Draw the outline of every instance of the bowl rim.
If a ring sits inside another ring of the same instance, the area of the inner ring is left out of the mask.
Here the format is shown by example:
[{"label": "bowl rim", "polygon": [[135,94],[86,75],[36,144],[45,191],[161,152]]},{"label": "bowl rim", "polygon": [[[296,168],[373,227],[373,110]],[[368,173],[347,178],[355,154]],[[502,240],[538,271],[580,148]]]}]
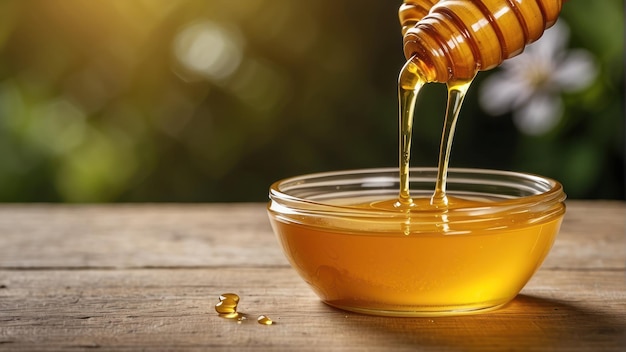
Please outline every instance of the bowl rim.
[{"label": "bowl rim", "polygon": [[[366,208],[343,205],[332,204],[321,201],[299,197],[288,193],[288,191],[281,190],[281,186],[289,184],[298,185],[310,180],[341,176],[347,177],[352,176],[351,180],[369,174],[388,174],[387,176],[396,175],[392,182],[399,182],[399,168],[387,167],[379,168],[362,168],[320,172],[306,174],[279,179],[270,185],[269,192],[270,206],[272,202],[287,203],[293,206],[299,204],[303,205],[307,208],[312,207],[319,209],[356,212],[363,214],[398,214],[397,209]],[[501,199],[488,203],[488,207],[493,208],[495,213],[500,208],[511,209],[529,207],[540,204],[553,204],[562,203],[566,197],[561,183],[551,178],[533,173],[483,168],[449,168],[447,175],[448,182],[457,175],[467,175],[482,176],[489,175],[501,177],[512,177],[529,181],[546,188],[546,190],[535,194],[507,199]],[[437,168],[433,167],[410,167],[409,172],[409,178],[411,183],[417,178],[416,173],[432,173],[436,178]],[[485,206],[468,206],[451,209],[446,209],[446,211],[462,212],[485,208]],[[416,209],[411,208],[410,212],[440,212],[442,209]]]}]

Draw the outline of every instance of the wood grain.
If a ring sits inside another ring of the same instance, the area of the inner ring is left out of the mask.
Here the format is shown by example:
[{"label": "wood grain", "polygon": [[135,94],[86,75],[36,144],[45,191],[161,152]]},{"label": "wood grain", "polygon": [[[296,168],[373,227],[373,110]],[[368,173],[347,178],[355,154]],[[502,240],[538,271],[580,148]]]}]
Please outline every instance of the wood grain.
[{"label": "wood grain", "polygon": [[125,268],[146,267],[243,266],[264,266],[288,265],[282,254],[270,227],[264,205],[258,204],[236,204],[130,205],[44,205],[0,206],[0,232],[3,242],[11,245],[0,248],[0,267],[30,267],[39,268],[62,267],[92,267]]},{"label": "wood grain", "polygon": [[[548,259],[518,297],[504,308],[491,313],[471,316],[436,318],[394,318],[369,316],[341,311],[324,305],[286,263],[268,224],[263,204],[178,205],[8,205],[0,206],[0,351],[114,350],[118,351],[159,350],[222,351],[596,351],[623,351],[626,346],[626,237],[625,224],[626,204],[619,202],[574,202],[568,202],[569,209],[560,234]],[[240,322],[219,317],[213,309],[219,294],[233,291],[242,297],[238,310],[248,318]],[[270,316],[277,324],[267,326],[257,324],[256,317],[262,314]]]},{"label": "wood grain", "polygon": [[[263,269],[242,268],[212,269],[166,269],[17,271],[3,272],[0,280],[6,288],[0,290],[1,312],[0,347],[46,350],[65,350],[80,347],[103,347],[119,350],[172,348],[223,349],[268,348],[285,351],[325,349],[340,346],[339,350],[359,350],[363,347],[374,349],[413,350],[417,348],[435,351],[453,350],[486,351],[519,350],[618,351],[626,328],[626,320],[621,312],[626,311],[626,292],[622,273],[585,271],[564,273],[542,270],[516,300],[501,310],[485,315],[441,318],[395,318],[375,317],[340,311],[323,305],[289,268]],[[242,323],[218,317],[214,310],[219,294],[233,291],[242,296],[238,309],[249,318]],[[277,324],[263,327],[256,322],[257,315],[269,315]],[[596,291],[602,286],[602,296]]]}]

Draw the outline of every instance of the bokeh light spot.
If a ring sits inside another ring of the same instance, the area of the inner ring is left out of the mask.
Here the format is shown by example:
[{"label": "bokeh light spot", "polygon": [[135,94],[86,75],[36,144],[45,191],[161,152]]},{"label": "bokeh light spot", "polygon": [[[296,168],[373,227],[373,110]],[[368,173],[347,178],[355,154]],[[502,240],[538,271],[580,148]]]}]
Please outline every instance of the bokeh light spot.
[{"label": "bokeh light spot", "polygon": [[174,52],[177,59],[184,69],[190,73],[205,77],[210,80],[219,82],[228,78],[239,66],[241,62],[243,54],[243,40],[240,34],[235,29],[226,27],[210,21],[204,21],[191,24],[183,28],[178,34],[174,42]]}]

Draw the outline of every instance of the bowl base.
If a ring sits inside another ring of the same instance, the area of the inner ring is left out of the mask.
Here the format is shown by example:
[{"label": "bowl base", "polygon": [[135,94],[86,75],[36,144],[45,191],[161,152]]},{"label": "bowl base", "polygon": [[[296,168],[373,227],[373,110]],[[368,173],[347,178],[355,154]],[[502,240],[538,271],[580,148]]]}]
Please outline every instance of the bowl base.
[{"label": "bowl base", "polygon": [[436,310],[431,307],[421,310],[417,306],[414,310],[409,309],[405,310],[391,310],[375,309],[358,307],[341,305],[334,302],[322,301],[324,303],[332,307],[343,310],[362,314],[379,316],[398,317],[436,317],[455,316],[479,314],[493,311],[501,308],[510,302],[510,300],[500,304],[469,308],[449,309]]}]

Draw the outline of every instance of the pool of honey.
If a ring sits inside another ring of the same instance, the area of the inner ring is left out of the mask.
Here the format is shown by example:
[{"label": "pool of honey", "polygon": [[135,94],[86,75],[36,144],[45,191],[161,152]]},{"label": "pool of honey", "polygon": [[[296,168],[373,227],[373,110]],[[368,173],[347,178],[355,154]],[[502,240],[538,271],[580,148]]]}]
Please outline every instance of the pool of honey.
[{"label": "pool of honey", "polygon": [[[344,309],[375,314],[421,316],[471,313],[498,308],[513,299],[536,271],[550,250],[561,223],[562,211],[539,223],[534,223],[527,213],[506,214],[490,224],[488,229],[481,229],[480,221],[455,223],[455,218],[445,218],[446,211],[432,213],[440,219],[423,224],[407,215],[406,221],[398,221],[397,231],[380,230],[380,220],[370,221],[355,217],[353,229],[347,229],[345,224],[350,224],[350,217],[340,219],[340,226],[334,226],[336,219],[317,217],[301,217],[290,219],[271,217],[271,223],[291,264],[325,303]],[[391,202],[392,201],[361,204],[357,207],[387,207]],[[453,200],[449,204],[468,206],[473,202]],[[418,205],[428,201],[417,199]]]}]

